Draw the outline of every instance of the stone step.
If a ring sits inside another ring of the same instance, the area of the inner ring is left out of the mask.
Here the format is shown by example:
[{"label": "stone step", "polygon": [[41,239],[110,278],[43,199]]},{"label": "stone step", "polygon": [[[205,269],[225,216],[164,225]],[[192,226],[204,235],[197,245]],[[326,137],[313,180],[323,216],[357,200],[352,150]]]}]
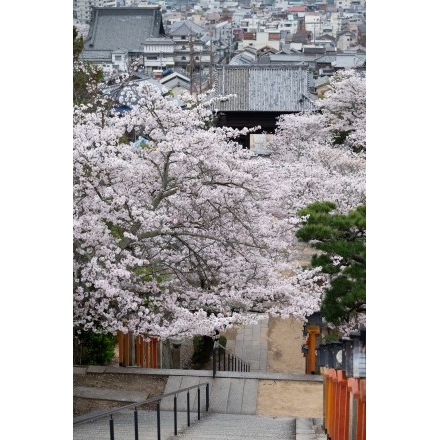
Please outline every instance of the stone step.
[{"label": "stone step", "polygon": [[295,426],[296,440],[327,440],[327,437],[323,428],[324,420],[319,418],[296,418]]},{"label": "stone step", "polygon": [[[73,426],[73,436],[72,440],[110,440],[110,434],[109,415],[96,420],[78,425]],[[113,415],[114,427],[114,438],[118,440],[135,440],[134,421],[134,410],[124,410]],[[157,415],[156,411],[144,411],[138,410],[138,428],[139,438],[143,440],[158,440],[157,425]],[[169,411],[161,411],[160,415],[161,421],[160,426],[161,440],[172,438],[176,438],[174,435],[174,413]],[[187,428],[187,413],[178,412],[178,421],[177,425],[180,430]],[[196,413],[190,413],[190,424],[198,422]]]},{"label": "stone step", "polygon": [[253,415],[222,414],[216,413],[210,413],[195,424],[184,430],[178,438],[184,440],[231,440],[254,439],[269,440],[267,439],[286,440],[292,440],[294,437],[295,418],[291,417],[273,417]]},{"label": "stone step", "polygon": [[[212,378],[203,377],[181,376],[171,376],[168,380],[164,392],[164,394],[172,393],[179,390],[201,384],[207,383],[212,384]],[[187,392],[182,392],[177,394],[177,411],[187,411]],[[161,409],[168,411],[173,411],[174,407],[174,396],[169,396],[161,399]],[[189,390],[190,402],[190,411],[197,411],[197,388],[193,388]],[[206,385],[200,385],[200,396],[201,408],[206,407]]]},{"label": "stone step", "polygon": [[[323,419],[299,418],[283,416],[277,417],[237,414],[226,414],[210,412],[202,412],[199,421],[197,412],[190,412],[190,424],[188,428],[187,412],[178,411],[177,416],[177,438],[174,434],[174,412],[162,410],[160,414],[161,422],[160,426],[161,440],[181,439],[186,440],[225,440],[258,439],[271,440],[328,440],[323,430]],[[105,416],[73,427],[73,440],[110,440],[109,416]],[[130,410],[125,410],[112,416],[114,423],[114,435],[117,440],[134,440],[134,412]],[[139,438],[143,440],[158,440],[156,411],[146,411],[138,410]]]},{"label": "stone step", "polygon": [[[210,412],[251,415],[256,413],[258,388],[258,379],[222,378],[218,377],[214,379],[205,377],[171,376],[168,380],[163,394],[171,393],[187,387],[209,382],[209,406]],[[177,394],[177,411],[185,411],[187,408],[187,392]],[[161,404],[161,409],[172,411],[174,407],[174,396],[170,396],[162,399]],[[190,398],[190,410],[197,411],[197,388],[189,390]],[[200,387],[200,400],[201,408],[205,408],[206,404],[206,384]]]}]

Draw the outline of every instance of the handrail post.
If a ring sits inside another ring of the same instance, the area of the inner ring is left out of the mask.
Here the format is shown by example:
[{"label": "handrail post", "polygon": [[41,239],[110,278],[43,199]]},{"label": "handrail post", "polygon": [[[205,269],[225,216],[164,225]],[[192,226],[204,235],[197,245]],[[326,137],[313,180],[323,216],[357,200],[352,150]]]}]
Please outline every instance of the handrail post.
[{"label": "handrail post", "polygon": [[197,388],[197,392],[198,408],[198,420],[200,420],[200,387]]},{"label": "handrail post", "polygon": [[160,420],[160,401],[159,399],[156,405],[157,417],[157,440],[161,440]]},{"label": "handrail post", "polygon": [[217,341],[214,342],[213,351],[213,378],[215,378],[216,374],[216,351],[218,355],[218,345]]},{"label": "handrail post", "polygon": [[134,426],[135,436],[135,440],[139,440],[138,427],[138,414],[137,409],[135,406],[134,415]]},{"label": "handrail post", "polygon": [[189,428],[190,424],[190,394],[188,389],[187,394],[187,425]]},{"label": "handrail post", "polygon": [[110,425],[110,440],[114,440],[114,423],[112,415],[110,415],[109,423]]},{"label": "handrail post", "polygon": [[177,435],[177,394],[175,394],[174,397],[174,435]]},{"label": "handrail post", "polygon": [[206,411],[210,410],[209,409],[209,383],[207,383],[206,386]]},{"label": "handrail post", "polygon": [[206,398],[205,403],[207,412],[209,411],[210,401],[209,391],[210,391],[209,382],[204,382],[169,393],[163,394],[162,396],[131,403],[118,408],[105,411],[98,415],[93,415],[83,418],[82,416],[80,420],[73,420],[73,424],[74,426],[85,423],[89,421],[109,417],[110,440],[115,440],[114,423],[113,415],[127,409],[134,409],[134,440],[139,440],[139,415],[138,408],[144,404],[156,402],[157,422],[157,439],[161,440],[161,419],[160,410],[161,400],[166,397],[174,397],[174,431],[177,436],[177,395],[186,391],[187,391],[187,420],[189,427],[191,422],[190,419],[190,390],[196,388],[197,388],[197,408],[198,418],[200,421],[201,415],[201,390],[199,386],[206,385]]}]

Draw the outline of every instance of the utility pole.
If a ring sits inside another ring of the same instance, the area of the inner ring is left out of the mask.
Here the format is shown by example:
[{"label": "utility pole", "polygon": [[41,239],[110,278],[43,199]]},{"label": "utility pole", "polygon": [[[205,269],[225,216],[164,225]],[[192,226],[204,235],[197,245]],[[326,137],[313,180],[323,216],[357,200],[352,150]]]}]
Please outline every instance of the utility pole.
[{"label": "utility pole", "polygon": [[193,79],[194,61],[194,57],[193,46],[192,35],[190,34],[189,42],[190,54],[190,92],[191,96],[193,92]]},{"label": "utility pole", "polygon": [[213,84],[213,34],[211,30],[210,35],[210,55],[209,74],[209,88],[212,88]]},{"label": "utility pole", "polygon": [[203,68],[202,59],[202,49],[200,49],[200,53],[199,62],[200,62],[199,67],[199,92],[201,95],[202,91],[202,72]]}]

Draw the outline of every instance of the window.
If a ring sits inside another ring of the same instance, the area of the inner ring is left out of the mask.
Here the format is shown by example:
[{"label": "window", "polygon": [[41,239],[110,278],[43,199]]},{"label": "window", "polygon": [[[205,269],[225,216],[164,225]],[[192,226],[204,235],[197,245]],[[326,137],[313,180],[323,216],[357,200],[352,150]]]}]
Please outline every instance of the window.
[{"label": "window", "polygon": [[147,60],[157,60],[157,56],[155,55],[147,55]]},{"label": "window", "polygon": [[121,61],[122,58],[121,55],[115,55],[115,61]]}]

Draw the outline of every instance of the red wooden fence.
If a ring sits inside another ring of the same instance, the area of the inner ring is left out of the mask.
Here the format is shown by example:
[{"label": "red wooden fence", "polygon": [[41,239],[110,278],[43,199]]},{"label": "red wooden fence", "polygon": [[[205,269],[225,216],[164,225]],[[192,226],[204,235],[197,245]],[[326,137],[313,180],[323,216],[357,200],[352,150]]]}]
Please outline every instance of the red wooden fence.
[{"label": "red wooden fence", "polygon": [[324,425],[328,438],[332,440],[366,440],[366,378],[347,378],[342,370],[337,370],[330,368],[324,368]]},{"label": "red wooden fence", "polygon": [[132,366],[148,368],[160,368],[160,338],[156,336],[139,335],[135,337],[131,332],[125,333],[119,331],[118,334],[119,358],[119,365],[125,367]]}]

